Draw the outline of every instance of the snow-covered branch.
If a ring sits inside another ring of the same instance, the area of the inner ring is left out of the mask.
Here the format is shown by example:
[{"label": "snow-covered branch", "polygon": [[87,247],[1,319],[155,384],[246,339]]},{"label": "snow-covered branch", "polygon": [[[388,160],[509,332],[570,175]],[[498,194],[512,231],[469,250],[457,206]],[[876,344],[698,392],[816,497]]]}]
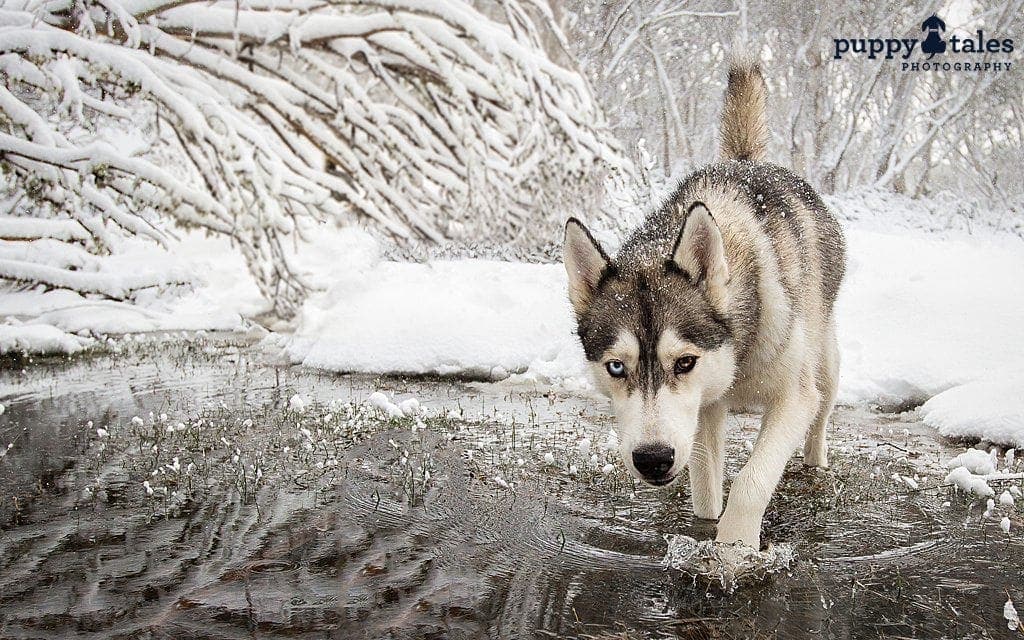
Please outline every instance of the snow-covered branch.
[{"label": "snow-covered branch", "polygon": [[[0,256],[15,242],[46,237],[101,256],[117,250],[118,237],[142,236],[165,243],[167,221],[231,236],[278,313],[288,316],[308,288],[289,265],[286,239],[303,228],[302,220],[365,220],[398,238],[431,241],[471,234],[511,242],[552,229],[567,205],[594,191],[607,171],[628,171],[582,76],[553,62],[543,48],[542,31],[566,45],[548,10],[524,9],[514,0],[502,2],[511,24],[500,24],[463,1],[385,0],[322,3],[309,0],[198,3],[181,0],[11,0],[0,13],[0,149],[3,197],[12,205],[0,225]],[[52,273],[60,259],[32,269],[0,259],[0,278],[32,281],[127,299],[135,288],[159,283],[88,284],[89,274]],[[17,237],[2,234],[6,222],[32,218],[41,224]],[[53,238],[54,225],[79,229]]]}]

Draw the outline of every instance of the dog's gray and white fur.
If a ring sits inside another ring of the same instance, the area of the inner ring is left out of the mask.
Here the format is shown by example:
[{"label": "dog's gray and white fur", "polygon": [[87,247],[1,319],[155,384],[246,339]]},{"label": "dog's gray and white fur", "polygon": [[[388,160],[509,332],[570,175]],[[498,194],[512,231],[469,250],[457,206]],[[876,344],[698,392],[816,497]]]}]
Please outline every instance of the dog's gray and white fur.
[{"label": "dog's gray and white fur", "polygon": [[[611,259],[578,220],[570,219],[566,227],[564,259],[579,336],[598,383],[610,397],[617,418],[622,456],[630,471],[653,485],[675,482],[687,464],[695,514],[705,519],[718,519],[717,540],[759,547],[762,516],[789,459],[803,439],[805,464],[827,467],[826,426],[834,405],[839,365],[833,307],[844,271],[845,247],[840,227],[814,190],[802,179],[786,169],[764,162],[767,140],[765,83],[757,63],[734,62],[729,72],[721,130],[722,161],[699,170],[682,181],[665,204],[646,219]],[[762,425],[749,460],[732,482],[728,504],[722,513],[725,417],[731,408],[763,407]]]}]

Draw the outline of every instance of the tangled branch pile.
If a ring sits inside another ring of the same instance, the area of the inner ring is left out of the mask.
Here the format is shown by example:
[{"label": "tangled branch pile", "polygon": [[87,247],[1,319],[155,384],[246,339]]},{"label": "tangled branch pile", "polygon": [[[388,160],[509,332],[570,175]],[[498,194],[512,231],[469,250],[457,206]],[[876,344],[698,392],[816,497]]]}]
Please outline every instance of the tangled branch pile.
[{"label": "tangled branch pile", "polygon": [[553,221],[562,206],[594,188],[604,171],[624,166],[582,77],[550,60],[544,45],[566,46],[545,4],[501,0],[492,19],[463,1],[379,0],[344,2],[273,0],[194,2],[178,0],[10,0],[0,11],[0,207],[0,278],[128,300],[140,289],[172,285],[181,275],[109,272],[102,263],[126,237],[168,243],[166,220],[230,236],[247,261],[261,289],[282,316],[293,312],[307,287],[288,256],[286,239],[302,230],[303,219],[366,219],[399,238],[434,241],[471,232],[507,242],[535,232],[537,222]]}]

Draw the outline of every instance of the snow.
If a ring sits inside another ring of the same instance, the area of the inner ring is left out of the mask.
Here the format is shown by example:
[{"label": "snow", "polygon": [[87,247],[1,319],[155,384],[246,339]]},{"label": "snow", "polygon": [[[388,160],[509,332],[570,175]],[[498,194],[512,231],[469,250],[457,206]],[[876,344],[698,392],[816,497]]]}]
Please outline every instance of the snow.
[{"label": "snow", "polygon": [[398,403],[398,407],[404,415],[410,417],[418,415],[421,411],[420,402],[415,398],[408,398]]},{"label": "snow", "polygon": [[985,475],[995,472],[995,462],[990,454],[977,449],[970,449],[956,456],[946,463],[946,468],[951,469],[959,467],[964,467],[973,474]]},{"label": "snow", "polygon": [[398,418],[411,417],[420,411],[418,400],[410,399],[403,401],[401,406],[394,403],[383,393],[378,391],[371,394],[367,400],[367,404],[381,411],[389,418]]},{"label": "snow", "polygon": [[973,493],[982,497],[993,496],[994,492],[983,476],[974,475],[965,467],[960,466],[952,470],[945,478],[945,482],[953,484],[966,493]]},{"label": "snow", "polygon": [[1024,340],[1024,282],[1018,277],[1024,268],[1024,245],[1002,245],[994,242],[936,238],[853,230],[848,232],[849,270],[838,303],[838,329],[842,360],[840,375],[840,402],[919,403],[956,385],[973,381],[1001,368],[1019,366]]},{"label": "snow", "polygon": [[0,352],[19,351],[30,353],[74,353],[94,343],[86,336],[154,332],[211,330],[222,331],[244,331],[249,325],[245,318],[257,315],[269,308],[247,271],[243,258],[232,248],[229,239],[193,232],[184,234],[164,251],[144,241],[128,241],[121,246],[119,252],[106,258],[96,267],[116,278],[118,273],[152,274],[153,280],[159,280],[158,274],[172,273],[185,284],[176,288],[159,287],[136,292],[130,302],[115,301],[70,290],[38,287],[23,290],[13,287],[0,288],[0,318],[6,318],[8,323],[0,327]]},{"label": "snow", "polygon": [[92,339],[69,334],[55,327],[47,325],[35,325],[5,324],[0,326],[0,353],[5,354],[13,352],[29,353],[49,355],[54,354],[71,354],[76,353],[95,343]]},{"label": "snow", "polygon": [[1024,447],[1024,368],[997,371],[961,385],[955,386],[932,397],[920,408],[924,422],[945,436],[968,438],[983,438],[993,442]]},{"label": "snow", "polygon": [[294,394],[289,400],[289,410],[299,413],[303,413],[306,408],[306,401],[298,394]]},{"label": "snow", "polygon": [[1024,626],[1022,626],[1018,613],[1013,603],[1012,599],[1009,598],[1004,605],[1003,614],[1005,620],[1006,620],[1008,629],[1013,631],[1020,630],[1024,630]]},{"label": "snow", "polygon": [[[557,360],[562,351],[580,352],[573,339],[562,266],[513,263],[479,260],[454,260],[426,264],[387,262],[358,266],[342,275],[325,295],[312,298],[303,308],[301,324],[284,349],[295,363],[337,371],[433,373],[502,377],[508,372],[525,370],[532,362],[544,363]],[[570,366],[578,366],[578,358],[572,358]]]},{"label": "snow", "polygon": [[[901,230],[899,235],[855,228],[847,229],[850,268],[837,307],[842,363],[839,400],[844,403],[916,404],[934,397],[924,408],[925,420],[945,434],[977,437],[1024,446],[1024,400],[1019,392],[1024,378],[1000,373],[1020,369],[1024,340],[1024,282],[1018,276],[1024,269],[1024,244],[1015,239],[950,237]],[[571,390],[592,388],[565,293],[565,274],[561,264],[535,264],[463,259],[412,263],[387,261],[355,235],[347,240],[359,249],[344,267],[335,269],[329,290],[307,300],[294,336],[272,336],[294,363],[337,371],[430,373],[466,375],[524,383],[559,384]]]}]

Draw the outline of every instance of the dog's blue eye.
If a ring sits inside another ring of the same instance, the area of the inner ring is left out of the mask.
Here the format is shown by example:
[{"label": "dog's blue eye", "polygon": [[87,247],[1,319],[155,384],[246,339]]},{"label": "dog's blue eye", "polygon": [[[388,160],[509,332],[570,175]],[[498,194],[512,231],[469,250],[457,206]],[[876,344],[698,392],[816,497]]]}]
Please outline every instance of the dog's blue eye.
[{"label": "dog's blue eye", "polygon": [[674,368],[674,375],[680,375],[690,372],[694,368],[697,361],[697,356],[688,355],[679,358],[675,361]]},{"label": "dog's blue eye", "polygon": [[625,365],[620,361],[616,360],[612,360],[606,363],[606,368],[610,376],[619,378],[625,377],[626,373]]}]

